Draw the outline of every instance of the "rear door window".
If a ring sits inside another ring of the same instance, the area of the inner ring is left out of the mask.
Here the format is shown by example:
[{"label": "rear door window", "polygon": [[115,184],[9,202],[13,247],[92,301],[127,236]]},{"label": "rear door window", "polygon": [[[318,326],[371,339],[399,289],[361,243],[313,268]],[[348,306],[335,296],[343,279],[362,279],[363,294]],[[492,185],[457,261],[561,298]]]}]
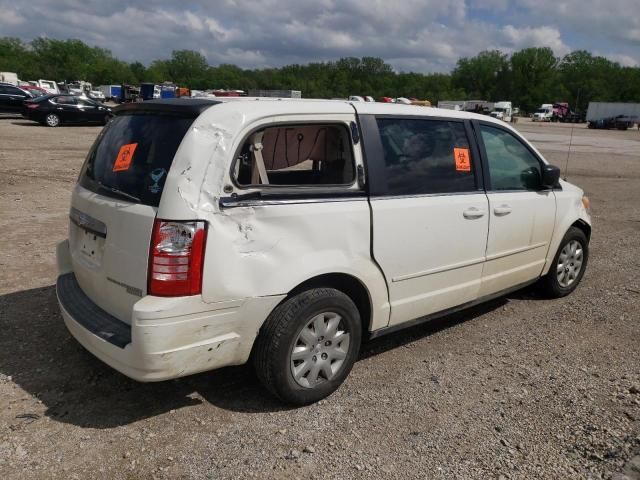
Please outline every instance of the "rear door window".
[{"label": "rear door window", "polygon": [[476,180],[469,142],[462,122],[441,120],[396,118],[378,118],[377,122],[382,144],[388,195],[448,194],[452,193],[471,192],[476,190]]},{"label": "rear door window", "polygon": [[81,174],[80,185],[99,194],[125,199],[132,202],[154,206],[158,206],[166,178],[179,145],[194,119],[167,115],[134,114],[116,116],[103,131],[90,151]]}]

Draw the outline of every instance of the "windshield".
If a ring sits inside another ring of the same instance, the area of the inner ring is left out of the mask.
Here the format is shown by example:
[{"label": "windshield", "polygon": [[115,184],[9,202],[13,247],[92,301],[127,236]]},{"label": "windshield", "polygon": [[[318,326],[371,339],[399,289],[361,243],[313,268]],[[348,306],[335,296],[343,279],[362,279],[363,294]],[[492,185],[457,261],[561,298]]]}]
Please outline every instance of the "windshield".
[{"label": "windshield", "polygon": [[536,113],[547,113],[548,111],[549,110],[545,108],[541,108],[537,110],[536,109]]},{"label": "windshield", "polygon": [[194,119],[165,115],[136,114],[116,116],[103,131],[94,144],[87,157],[80,179],[80,185],[94,192],[109,196],[124,198],[148,205],[158,206],[166,178],[177,150],[183,138]]}]

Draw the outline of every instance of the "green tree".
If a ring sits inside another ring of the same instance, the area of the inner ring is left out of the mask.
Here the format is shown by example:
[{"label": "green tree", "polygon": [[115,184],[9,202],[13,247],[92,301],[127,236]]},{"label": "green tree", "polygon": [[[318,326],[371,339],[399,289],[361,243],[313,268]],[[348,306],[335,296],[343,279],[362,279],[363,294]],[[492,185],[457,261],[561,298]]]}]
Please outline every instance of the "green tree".
[{"label": "green tree", "polygon": [[557,77],[556,68],[558,61],[550,48],[531,47],[515,52],[510,59],[509,81],[510,99],[526,111],[531,111],[543,103],[550,103],[561,100],[555,98],[557,91],[556,85]]},{"label": "green tree", "polygon": [[507,55],[497,50],[479,52],[477,56],[470,58],[461,58],[452,72],[452,83],[454,87],[466,91],[469,96],[478,99],[492,100],[501,99],[505,94],[509,64]]},{"label": "green tree", "polygon": [[182,86],[197,89],[223,88],[228,89],[289,89],[302,90],[304,97],[327,98],[357,95],[414,97],[432,101],[469,99],[510,100],[525,110],[530,110],[542,103],[567,100],[573,108],[586,109],[589,101],[640,102],[640,67],[621,67],[618,63],[585,51],[571,52],[559,62],[549,48],[526,48],[509,56],[497,50],[481,52],[473,58],[460,58],[451,74],[435,73],[396,72],[383,59],[376,57],[347,57],[332,61],[289,65],[278,68],[245,69],[229,64],[210,66],[203,55],[193,50],[175,50],[169,59],[157,59],[147,67],[140,62],[126,63],[114,57],[109,50],[90,46],[79,40],[59,40],[40,38],[27,42],[11,37],[0,38],[0,71],[16,72],[22,80],[51,79],[57,81],[87,80],[94,84],[154,82],[172,81]]},{"label": "green tree", "polygon": [[559,66],[559,74],[560,80],[569,93],[571,99],[579,110],[586,110],[589,101],[609,101],[613,100],[624,101],[634,97],[633,92],[640,90],[640,84],[633,87],[623,96],[619,95],[617,87],[621,69],[619,65],[601,56],[593,56],[590,52],[579,50],[570,53],[563,58]]},{"label": "green tree", "polygon": [[201,54],[195,51],[189,50],[178,50],[172,52],[172,58],[166,62],[166,72],[170,80],[181,86],[186,86],[197,89],[206,88],[206,81],[209,68],[205,57]]}]

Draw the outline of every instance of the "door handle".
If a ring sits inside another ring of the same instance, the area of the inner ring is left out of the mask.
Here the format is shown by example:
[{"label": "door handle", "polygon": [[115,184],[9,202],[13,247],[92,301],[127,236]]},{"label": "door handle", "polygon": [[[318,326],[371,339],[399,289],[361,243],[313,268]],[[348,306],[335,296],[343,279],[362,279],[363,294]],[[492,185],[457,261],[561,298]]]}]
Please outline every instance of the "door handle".
[{"label": "door handle", "polygon": [[485,213],[484,211],[475,207],[471,207],[463,211],[463,216],[468,219],[473,219],[482,217]]},{"label": "door handle", "polygon": [[512,207],[506,204],[504,204],[494,208],[494,214],[498,216],[502,216],[507,215],[512,212]]}]

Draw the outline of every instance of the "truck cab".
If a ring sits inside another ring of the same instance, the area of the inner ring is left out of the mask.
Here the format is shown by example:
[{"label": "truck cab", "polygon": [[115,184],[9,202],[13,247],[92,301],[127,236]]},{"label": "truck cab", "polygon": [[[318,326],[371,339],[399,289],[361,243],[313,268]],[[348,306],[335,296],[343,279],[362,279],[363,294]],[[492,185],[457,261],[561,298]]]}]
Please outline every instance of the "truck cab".
[{"label": "truck cab", "polygon": [[502,101],[500,102],[496,102],[494,105],[493,111],[489,113],[491,117],[501,120],[505,122],[511,122],[512,120],[513,112],[512,103],[507,101]]},{"label": "truck cab", "polygon": [[535,111],[532,117],[532,121],[537,122],[550,122],[554,115],[553,104],[542,104],[540,108]]}]

